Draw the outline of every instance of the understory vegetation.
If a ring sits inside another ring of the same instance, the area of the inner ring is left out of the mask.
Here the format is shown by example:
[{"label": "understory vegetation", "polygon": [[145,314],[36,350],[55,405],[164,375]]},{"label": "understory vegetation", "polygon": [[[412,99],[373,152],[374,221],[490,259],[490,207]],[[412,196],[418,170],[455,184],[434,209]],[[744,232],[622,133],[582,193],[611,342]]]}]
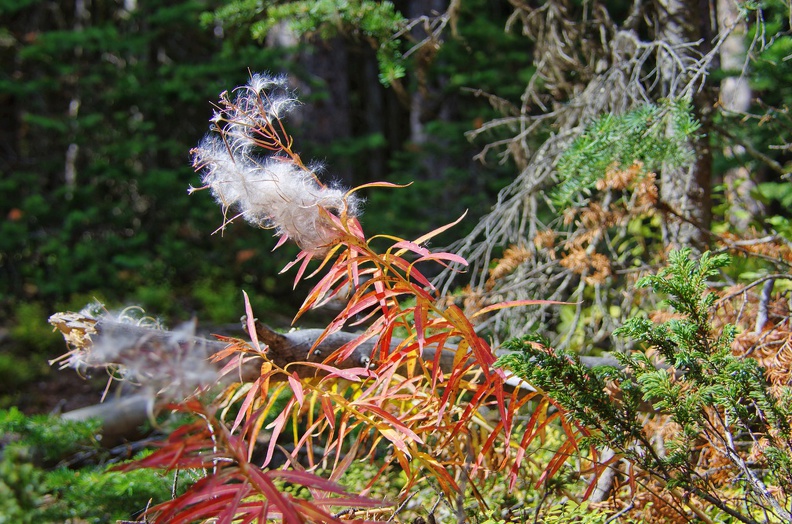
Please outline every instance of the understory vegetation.
[{"label": "understory vegetation", "polygon": [[[1,75],[0,98],[12,102],[3,162],[0,309],[10,321],[0,327],[0,522],[232,523],[303,522],[779,523],[792,521],[792,224],[792,120],[788,105],[792,75],[792,8],[788,1],[715,2],[695,20],[699,2],[482,2],[288,1],[75,3],[69,11],[35,2],[1,3],[0,51],[14,69]],[[41,412],[27,393],[51,380],[56,367],[96,382],[95,405],[73,411],[67,394]]]}]

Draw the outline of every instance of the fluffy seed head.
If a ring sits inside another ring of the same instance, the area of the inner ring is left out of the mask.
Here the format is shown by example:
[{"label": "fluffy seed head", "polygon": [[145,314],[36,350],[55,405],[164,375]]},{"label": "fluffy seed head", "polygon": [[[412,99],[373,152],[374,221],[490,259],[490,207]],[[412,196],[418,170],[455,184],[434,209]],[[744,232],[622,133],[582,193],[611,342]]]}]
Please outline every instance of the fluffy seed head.
[{"label": "fluffy seed head", "polygon": [[117,313],[108,311],[98,304],[91,304],[78,313],[60,313],[52,316],[49,321],[63,333],[71,349],[68,354],[59,359],[63,367],[71,367],[82,371],[93,368],[114,369],[114,377],[139,386],[162,399],[180,401],[202,388],[214,383],[220,377],[218,367],[210,362],[209,353],[203,340],[195,336],[195,322],[186,323],[171,331],[164,331],[155,320],[142,315],[142,308],[131,307]]},{"label": "fluffy seed head", "polygon": [[[278,235],[285,235],[293,240],[304,250],[320,255],[338,238],[338,229],[326,213],[341,217],[354,217],[360,213],[360,199],[348,194],[343,188],[322,184],[316,175],[322,168],[318,165],[305,166],[296,153],[291,151],[291,140],[281,126],[281,119],[298,104],[297,97],[288,89],[286,76],[274,77],[262,74],[254,74],[247,85],[235,88],[233,101],[226,92],[221,96],[220,109],[212,119],[216,134],[207,135],[193,151],[193,165],[202,171],[202,183],[210,189],[226,215],[226,223],[238,216],[259,227],[274,228]],[[227,213],[231,210],[237,214],[229,218]]]}]

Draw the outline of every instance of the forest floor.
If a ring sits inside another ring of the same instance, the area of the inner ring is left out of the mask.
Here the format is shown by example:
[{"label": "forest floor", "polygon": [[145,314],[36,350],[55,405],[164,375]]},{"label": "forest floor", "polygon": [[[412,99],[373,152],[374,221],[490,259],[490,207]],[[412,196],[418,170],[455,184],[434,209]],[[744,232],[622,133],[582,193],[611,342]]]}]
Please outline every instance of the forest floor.
[{"label": "forest floor", "polygon": [[70,369],[62,370],[55,368],[21,387],[19,391],[12,392],[11,397],[19,410],[28,415],[37,414],[58,414],[101,402],[103,392],[107,382],[107,376],[85,378]]}]

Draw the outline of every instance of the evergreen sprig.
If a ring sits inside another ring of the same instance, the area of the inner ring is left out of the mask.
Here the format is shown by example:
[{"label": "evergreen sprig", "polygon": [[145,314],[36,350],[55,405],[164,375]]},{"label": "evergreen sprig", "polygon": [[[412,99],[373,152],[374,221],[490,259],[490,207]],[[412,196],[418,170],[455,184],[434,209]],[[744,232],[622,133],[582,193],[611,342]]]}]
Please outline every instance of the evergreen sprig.
[{"label": "evergreen sprig", "polygon": [[664,165],[673,167],[682,165],[692,158],[689,142],[700,126],[693,116],[690,101],[682,99],[663,101],[662,105],[646,104],[620,115],[606,114],[590,124],[560,158],[557,169],[560,183],[552,192],[551,197],[560,208],[572,203],[577,195],[591,192],[597,180],[604,177],[609,169],[621,167],[625,168],[640,162],[646,172],[659,170]]},{"label": "evergreen sprig", "polygon": [[272,29],[284,22],[297,37],[307,37],[318,36],[323,39],[329,39],[339,35],[350,36],[368,42],[376,49],[381,81],[386,86],[405,75],[406,71],[400,48],[403,42],[396,34],[406,26],[407,21],[390,1],[355,0],[350,1],[328,0],[297,0],[281,3],[269,3],[263,8],[260,3],[249,0],[235,0],[217,9],[214,13],[206,15],[203,20],[205,24],[216,23],[236,25],[250,23],[250,32],[253,39],[263,41]]},{"label": "evergreen sprig", "polygon": [[640,435],[640,426],[636,422],[640,398],[635,390],[626,389],[620,399],[614,400],[607,394],[607,384],[611,382],[621,383],[629,380],[624,372],[612,366],[597,366],[590,369],[583,365],[578,356],[571,352],[553,350],[547,340],[537,334],[530,334],[523,337],[505,342],[502,347],[513,352],[500,358],[495,365],[507,368],[561,405],[574,419],[588,427],[602,428],[602,434],[591,437],[595,442],[599,439],[600,444],[615,440],[625,445]]}]

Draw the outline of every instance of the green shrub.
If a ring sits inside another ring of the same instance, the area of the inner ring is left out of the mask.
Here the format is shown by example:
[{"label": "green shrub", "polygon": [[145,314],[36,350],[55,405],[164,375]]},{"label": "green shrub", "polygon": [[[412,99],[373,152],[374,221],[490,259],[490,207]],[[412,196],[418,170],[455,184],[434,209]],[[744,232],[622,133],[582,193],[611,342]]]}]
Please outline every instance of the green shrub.
[{"label": "green shrub", "polygon": [[[591,431],[586,442],[602,450],[609,448],[660,485],[681,506],[690,505],[690,495],[697,498],[711,516],[723,521],[761,522],[760,512],[780,521],[789,521],[792,471],[792,448],[790,444],[790,388],[773,392],[756,360],[731,354],[736,328],[729,324],[716,328],[711,314],[717,295],[709,291],[708,279],[716,276],[729,261],[728,256],[705,253],[695,260],[688,249],[670,253],[668,268],[640,280],[637,287],[650,287],[665,298],[673,313],[662,315],[669,320],[654,322],[645,313],[632,318],[615,333],[633,339],[636,350],[629,355],[616,355],[622,365],[587,367],[572,353],[552,350],[540,337],[530,336],[508,342],[505,347],[516,351],[498,361],[555,401],[571,418]],[[657,426],[678,428],[674,431],[661,431]],[[717,468],[719,481],[710,478]],[[739,500],[751,501],[744,506]]]}]

